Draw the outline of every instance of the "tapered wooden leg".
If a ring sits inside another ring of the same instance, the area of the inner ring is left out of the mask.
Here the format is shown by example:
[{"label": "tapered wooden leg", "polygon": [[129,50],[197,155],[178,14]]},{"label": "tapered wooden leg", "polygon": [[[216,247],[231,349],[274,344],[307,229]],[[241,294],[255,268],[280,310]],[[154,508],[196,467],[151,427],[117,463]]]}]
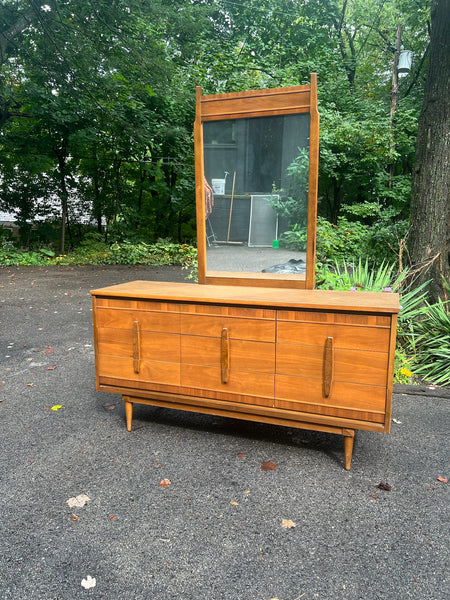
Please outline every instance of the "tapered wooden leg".
[{"label": "tapered wooden leg", "polygon": [[130,431],[132,430],[132,420],[133,408],[133,404],[129,399],[128,397],[123,397],[123,398],[125,405],[125,412],[126,416],[127,430]]},{"label": "tapered wooden leg", "polygon": [[343,429],[344,441],[345,463],[345,469],[350,471],[352,456],[353,448],[355,431],[350,429]]}]

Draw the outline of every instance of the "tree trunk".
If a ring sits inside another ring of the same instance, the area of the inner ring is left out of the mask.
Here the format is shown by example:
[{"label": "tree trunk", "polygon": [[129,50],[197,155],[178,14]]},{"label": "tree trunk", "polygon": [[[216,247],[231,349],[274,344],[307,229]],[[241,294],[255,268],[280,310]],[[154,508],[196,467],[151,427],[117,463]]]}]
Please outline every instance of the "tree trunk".
[{"label": "tree trunk", "polygon": [[450,58],[450,0],[433,0],[431,11],[431,35],[429,64],[422,110],[419,122],[417,140],[411,199],[411,222],[409,248],[409,253],[412,265],[417,268],[421,267],[420,282],[430,280],[430,300],[435,303],[439,297],[444,299],[448,297],[441,277],[450,283]]},{"label": "tree trunk", "polygon": [[68,221],[68,196],[69,196],[66,184],[66,162],[65,149],[60,150],[55,150],[58,160],[60,184],[61,213],[61,219],[60,242],[59,254],[62,255],[65,253],[65,239],[66,225]]}]

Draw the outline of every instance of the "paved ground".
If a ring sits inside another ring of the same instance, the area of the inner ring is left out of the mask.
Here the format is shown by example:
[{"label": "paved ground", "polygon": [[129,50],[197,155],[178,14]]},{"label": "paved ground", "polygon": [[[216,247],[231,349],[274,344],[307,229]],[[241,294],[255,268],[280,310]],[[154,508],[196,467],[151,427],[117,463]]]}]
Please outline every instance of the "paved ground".
[{"label": "paved ground", "polygon": [[[183,280],[185,274],[177,268],[0,268],[0,425],[2,430],[0,461],[0,600],[144,599],[157,600],[301,600],[382,600],[442,600],[448,597],[449,582],[448,509],[449,486],[437,477],[448,477],[449,390],[410,394],[408,388],[396,388],[391,435],[357,432],[351,473],[343,469],[343,440],[337,436],[141,406],[135,406],[134,432],[126,432],[123,406],[119,396],[96,392],[89,289],[135,279]],[[82,508],[70,507],[66,501],[83,493],[91,499]],[[96,579],[96,586],[85,590],[81,583],[88,575]],[[261,471],[262,461],[277,463],[273,471]],[[282,528],[282,519],[293,520],[296,528]],[[377,488],[379,482],[390,484],[390,492]],[[166,489],[158,484],[167,477],[172,483]]]}]

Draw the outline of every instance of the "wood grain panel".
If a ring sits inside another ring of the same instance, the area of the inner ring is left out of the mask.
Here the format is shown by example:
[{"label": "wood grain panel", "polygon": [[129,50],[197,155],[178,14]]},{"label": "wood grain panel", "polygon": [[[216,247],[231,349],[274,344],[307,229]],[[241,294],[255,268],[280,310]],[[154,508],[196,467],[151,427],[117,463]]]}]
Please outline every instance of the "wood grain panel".
[{"label": "wood grain panel", "polygon": [[315,405],[371,411],[378,411],[384,415],[386,399],[386,387],[381,387],[334,381],[331,396],[324,398],[322,381],[312,379],[280,375],[276,375],[275,382],[275,406],[295,410],[306,410],[296,405],[300,402]]},{"label": "wood grain panel", "polygon": [[103,297],[99,296],[97,299],[97,307],[106,308],[126,309],[131,310],[147,310],[161,312],[172,312],[176,313],[180,311],[180,305],[176,303],[170,303],[162,301],[150,300],[144,300],[128,298],[124,299],[119,298]]},{"label": "wood grain panel", "polygon": [[[180,362],[180,338],[178,334],[168,334],[156,332],[147,332],[140,338],[140,358],[150,360],[157,360],[167,362]],[[132,357],[133,353],[133,340],[132,331],[124,329],[98,328],[98,354],[125,357]]]},{"label": "wood grain panel", "polygon": [[324,341],[329,337],[333,337],[333,344],[335,348],[342,348],[364,350],[375,350],[384,352],[388,352],[389,348],[390,333],[389,329],[365,327],[353,327],[350,325],[320,324],[296,322],[290,323],[286,321],[277,322],[277,339],[278,343],[294,344],[299,344],[307,346],[316,346],[323,347]]},{"label": "wood grain panel", "polygon": [[283,289],[281,294],[280,289],[267,287],[263,288],[256,287],[217,285],[218,286],[149,281],[136,281],[91,291],[92,295],[99,297],[110,297],[114,296],[121,299],[159,301],[164,298],[168,304],[187,302],[202,304],[217,304],[237,306],[250,306],[270,309],[276,307],[285,310],[299,309],[304,311],[313,310],[360,314],[364,313],[377,314],[396,314],[399,310],[399,295],[394,293],[377,293],[373,292],[355,293],[343,291],[323,290],[305,290]]},{"label": "wood grain panel", "polygon": [[[274,373],[275,367],[275,345],[272,343],[231,339],[229,342],[229,368],[239,371],[250,371],[268,373]],[[221,342],[220,338],[189,336],[182,335],[181,338],[181,361],[185,364],[204,366],[213,366],[218,367],[220,363]]]},{"label": "wood grain panel", "polygon": [[274,320],[276,316],[276,311],[274,310],[260,308],[250,307],[232,306],[208,304],[191,304],[185,303],[180,309],[182,313],[205,315],[223,316],[257,319],[265,319]]},{"label": "wood grain panel", "polygon": [[100,377],[111,377],[118,379],[126,380],[130,382],[137,381],[144,381],[179,386],[180,382],[180,365],[175,363],[156,361],[140,360],[140,373],[136,374],[133,367],[133,358],[99,355],[98,358],[98,368]]},{"label": "wood grain panel", "polygon": [[[309,402],[296,402],[280,400],[276,402],[276,407],[285,410],[289,409],[302,414],[309,413],[313,414],[317,419],[321,417],[329,417],[331,420],[336,419],[349,419],[368,422],[366,424],[375,424],[381,427],[384,421],[384,412],[346,408],[308,403]],[[371,429],[370,425],[367,429]],[[359,428],[364,429],[361,426]]]},{"label": "wood grain panel", "polygon": [[310,106],[310,85],[306,86],[296,86],[288,88],[277,88],[222,94],[201,96],[201,121],[218,120],[233,118],[270,116],[278,114],[285,114],[309,112]]},{"label": "wood grain panel", "polygon": [[162,383],[156,383],[153,381],[142,381],[121,379],[120,377],[102,376],[99,379],[99,383],[96,389],[102,391],[120,394],[126,393],[141,394],[147,394],[151,396],[158,392],[173,394],[180,394],[180,389],[179,385],[170,385]]},{"label": "wood grain panel", "polygon": [[382,315],[361,314],[337,312],[330,312],[291,310],[277,310],[277,320],[282,322],[282,320],[291,322],[296,321],[319,323],[330,323],[380,327],[390,327],[390,317]]},{"label": "wood grain panel", "polygon": [[[334,347],[334,366],[333,381],[356,383],[361,383],[369,385],[386,386],[387,382],[388,353],[343,349]],[[314,379],[322,380],[324,375],[324,355],[325,339],[323,347],[287,345],[277,344],[276,373]]]},{"label": "wood grain panel", "polygon": [[180,317],[179,313],[172,313],[131,310],[118,310],[103,308],[98,308],[97,313],[97,319],[98,327],[116,329],[133,329],[133,321],[139,321],[141,332],[148,331],[171,333],[179,333],[180,329]]},{"label": "wood grain panel", "polygon": [[227,384],[221,383],[221,371],[220,366],[216,367],[203,367],[196,365],[191,365],[181,364],[181,384],[182,388],[189,388],[195,392],[195,390],[214,390],[227,393],[258,396],[262,398],[267,398],[271,401],[266,405],[273,405],[274,385],[274,375],[272,374],[245,372],[234,370],[230,370]]},{"label": "wood grain panel", "polygon": [[237,339],[272,342],[275,340],[275,321],[267,320],[245,319],[230,317],[221,317],[219,318],[211,316],[181,314],[181,333],[184,335],[189,335],[208,336],[220,338],[222,329],[227,327],[229,339]]}]

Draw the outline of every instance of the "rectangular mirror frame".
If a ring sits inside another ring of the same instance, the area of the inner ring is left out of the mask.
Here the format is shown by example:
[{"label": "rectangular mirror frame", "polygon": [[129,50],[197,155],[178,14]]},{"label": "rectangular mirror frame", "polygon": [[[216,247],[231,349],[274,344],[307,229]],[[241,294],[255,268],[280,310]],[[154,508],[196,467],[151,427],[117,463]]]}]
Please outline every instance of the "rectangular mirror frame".
[{"label": "rectangular mirror frame", "polygon": [[[319,139],[319,115],[317,107],[317,78],[314,72],[309,85],[248,91],[214,95],[202,95],[202,87],[196,87],[196,116],[194,128],[197,232],[198,260],[198,279],[200,284],[232,285],[308,289],[314,289],[316,235]],[[215,271],[207,271],[204,171],[203,122],[210,121],[293,114],[309,113],[310,117],[308,200],[306,267],[306,276],[300,279],[298,275],[241,272]]]}]

